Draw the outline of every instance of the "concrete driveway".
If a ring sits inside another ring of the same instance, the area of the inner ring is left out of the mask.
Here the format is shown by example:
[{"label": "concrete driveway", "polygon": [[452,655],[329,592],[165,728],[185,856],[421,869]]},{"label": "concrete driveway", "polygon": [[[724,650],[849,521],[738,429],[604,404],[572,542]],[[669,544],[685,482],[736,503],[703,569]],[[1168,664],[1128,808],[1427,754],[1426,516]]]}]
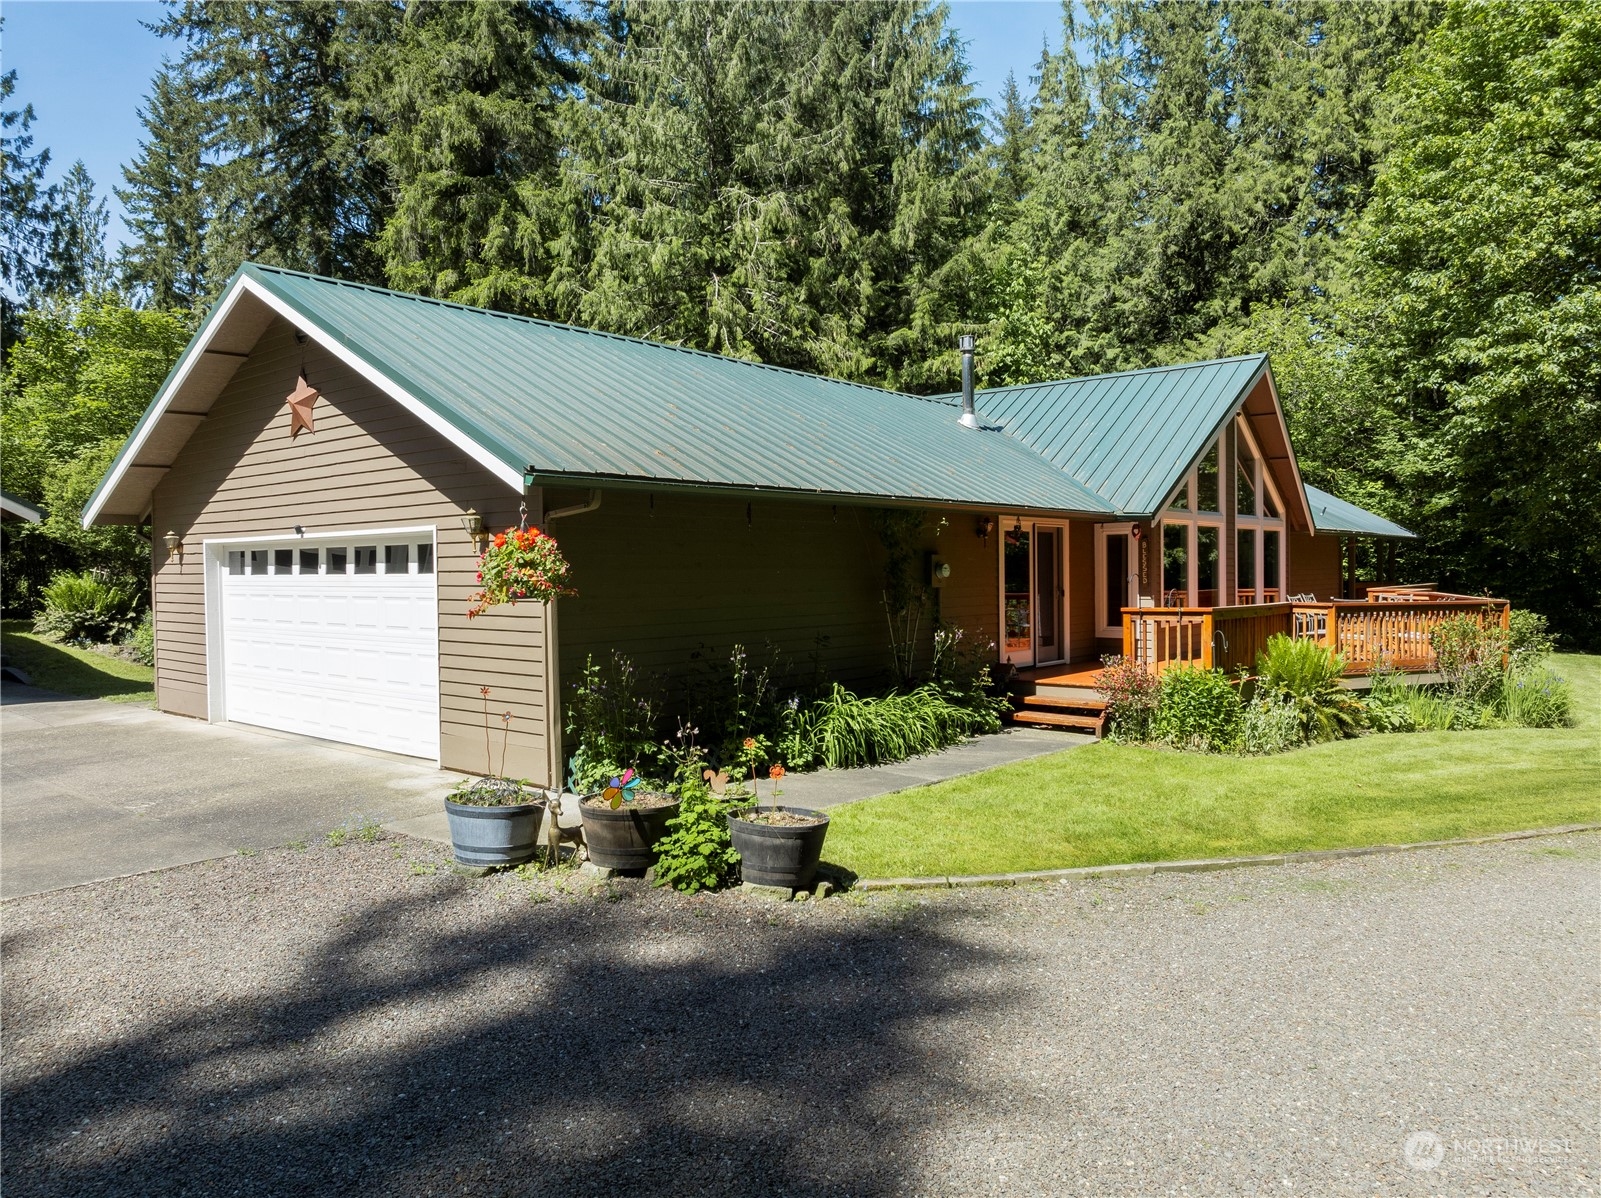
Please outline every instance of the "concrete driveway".
[{"label": "concrete driveway", "polygon": [[365,818],[383,822],[442,819],[440,799],[458,777],[410,759],[231,725],[212,725],[112,702],[68,698],[8,683],[0,691],[0,898],[9,898],[230,855],[239,850],[280,845]]}]

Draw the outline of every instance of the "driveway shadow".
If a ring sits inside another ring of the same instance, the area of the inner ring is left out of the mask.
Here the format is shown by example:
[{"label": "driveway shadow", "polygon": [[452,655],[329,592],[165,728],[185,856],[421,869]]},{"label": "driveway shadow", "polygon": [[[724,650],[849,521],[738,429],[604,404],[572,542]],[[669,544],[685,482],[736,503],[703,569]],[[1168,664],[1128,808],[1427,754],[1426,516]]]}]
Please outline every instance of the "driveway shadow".
[{"label": "driveway shadow", "polygon": [[[270,992],[144,1022],[136,1033],[5,1090],[6,1136],[2,1178],[7,1198],[47,1195],[366,1193],[839,1195],[895,1192],[919,1184],[903,1170],[931,1106],[968,1099],[959,1064],[926,1051],[918,1026],[968,1011],[973,1000],[955,974],[996,968],[992,952],[956,942],[923,917],[788,920],[769,928],[760,908],[721,913],[707,931],[642,928],[663,922],[634,903],[559,902],[516,908],[491,926],[453,934],[448,901],[435,896],[376,904],[319,944],[298,974]],[[987,988],[984,1003],[1006,1002],[1005,989]]]}]

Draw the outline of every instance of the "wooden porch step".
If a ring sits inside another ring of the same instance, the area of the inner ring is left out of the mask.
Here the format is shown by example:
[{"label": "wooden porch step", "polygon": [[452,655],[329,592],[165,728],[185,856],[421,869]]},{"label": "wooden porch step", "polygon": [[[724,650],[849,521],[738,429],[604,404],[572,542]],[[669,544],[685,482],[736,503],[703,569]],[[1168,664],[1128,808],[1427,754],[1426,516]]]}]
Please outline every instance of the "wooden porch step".
[{"label": "wooden porch step", "polygon": [[1098,698],[1068,698],[1035,694],[1022,696],[1020,700],[1025,706],[1055,709],[1105,711],[1106,702]]},{"label": "wooden porch step", "polygon": [[1101,734],[1105,715],[1078,714],[1070,712],[1039,710],[1021,710],[1013,713],[1012,722],[1043,726],[1080,729],[1092,732],[1098,738]]}]

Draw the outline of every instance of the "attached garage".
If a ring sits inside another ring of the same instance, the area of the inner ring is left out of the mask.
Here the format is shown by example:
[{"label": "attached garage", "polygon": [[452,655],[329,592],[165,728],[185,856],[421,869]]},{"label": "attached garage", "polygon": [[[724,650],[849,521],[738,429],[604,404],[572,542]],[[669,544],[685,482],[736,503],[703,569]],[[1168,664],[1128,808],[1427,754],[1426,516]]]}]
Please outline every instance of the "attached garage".
[{"label": "attached garage", "polygon": [[214,625],[221,631],[214,669],[223,719],[436,760],[439,755],[438,605],[432,528],[365,531],[263,543],[210,542],[206,547],[208,572],[216,578]]}]

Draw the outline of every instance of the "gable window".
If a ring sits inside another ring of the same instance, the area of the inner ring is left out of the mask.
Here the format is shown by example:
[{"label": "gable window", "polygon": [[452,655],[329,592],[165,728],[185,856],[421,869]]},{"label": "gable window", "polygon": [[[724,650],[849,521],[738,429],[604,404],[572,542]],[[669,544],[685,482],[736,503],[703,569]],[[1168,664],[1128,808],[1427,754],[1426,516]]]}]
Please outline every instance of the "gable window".
[{"label": "gable window", "polygon": [[[1283,506],[1265,460],[1243,416],[1237,416],[1210,445],[1179,484],[1159,519],[1163,556],[1161,606],[1215,607],[1230,602],[1248,604],[1279,601],[1284,592],[1283,580],[1285,523],[1282,517]],[[1223,450],[1232,446],[1232,479],[1223,471],[1230,457]],[[1227,516],[1234,515],[1235,536],[1227,536]]]},{"label": "gable window", "polygon": [[1224,510],[1221,502],[1219,464],[1219,442],[1214,442],[1199,464],[1196,471],[1195,502],[1197,511],[1203,513],[1220,513]]},{"label": "gable window", "polygon": [[1221,550],[1224,527],[1220,465],[1220,441],[1214,440],[1187,474],[1161,518],[1161,540],[1163,555],[1161,605],[1175,607],[1212,606],[1218,601],[1222,565]]},{"label": "gable window", "polygon": [[1234,563],[1236,604],[1280,602],[1285,592],[1283,575],[1285,523],[1282,517],[1283,507],[1269,470],[1244,418],[1238,416],[1230,433],[1235,439],[1236,550]]}]

